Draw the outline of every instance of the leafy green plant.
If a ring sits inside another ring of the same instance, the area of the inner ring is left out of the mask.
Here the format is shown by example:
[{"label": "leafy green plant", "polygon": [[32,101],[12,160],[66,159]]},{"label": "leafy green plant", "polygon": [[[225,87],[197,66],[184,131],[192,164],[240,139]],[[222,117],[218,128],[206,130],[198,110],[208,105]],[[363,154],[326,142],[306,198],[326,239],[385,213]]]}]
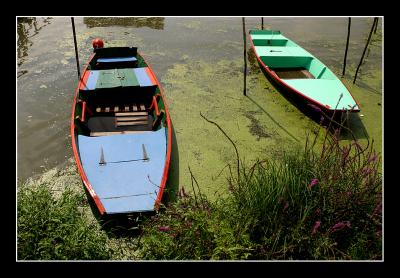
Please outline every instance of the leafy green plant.
[{"label": "leafy green plant", "polygon": [[107,237],[105,233],[100,231],[96,225],[85,217],[80,209],[87,201],[83,191],[81,194],[75,193],[68,189],[63,192],[59,198],[55,198],[47,184],[43,183],[33,187],[21,185],[18,189],[17,254],[18,260],[81,260],[108,259],[110,255],[106,247],[106,243]]}]

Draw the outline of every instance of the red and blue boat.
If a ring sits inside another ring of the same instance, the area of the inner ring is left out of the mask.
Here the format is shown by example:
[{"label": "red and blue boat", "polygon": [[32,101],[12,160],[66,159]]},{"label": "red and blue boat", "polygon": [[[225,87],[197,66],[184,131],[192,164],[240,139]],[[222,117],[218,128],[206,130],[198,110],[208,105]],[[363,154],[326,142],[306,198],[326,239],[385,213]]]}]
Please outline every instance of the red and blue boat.
[{"label": "red and blue boat", "polygon": [[138,52],[136,47],[103,47],[102,40],[97,40],[93,43],[94,49],[87,66],[81,76],[74,96],[71,121],[71,133],[73,154],[83,183],[101,215],[121,214],[156,211],[160,206],[168,176],[171,153],[171,134],[172,126],[163,90],[150,66],[142,55]]}]

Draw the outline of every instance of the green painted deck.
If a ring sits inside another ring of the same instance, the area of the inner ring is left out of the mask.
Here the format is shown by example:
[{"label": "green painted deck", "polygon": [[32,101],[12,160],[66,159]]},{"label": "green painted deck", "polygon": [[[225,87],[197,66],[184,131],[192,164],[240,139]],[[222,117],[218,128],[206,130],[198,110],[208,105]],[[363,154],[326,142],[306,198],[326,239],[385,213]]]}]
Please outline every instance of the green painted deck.
[{"label": "green painted deck", "polygon": [[131,68],[127,68],[125,69],[117,69],[103,70],[99,71],[99,76],[96,84],[96,88],[109,88],[123,86],[121,87],[130,86],[138,86],[139,84],[134,72]]},{"label": "green painted deck", "polygon": [[288,47],[282,46],[284,47],[278,46],[255,46],[256,50],[260,57],[261,56],[276,56],[280,57],[284,56],[295,57],[308,57],[312,58],[313,56],[308,52],[302,48],[292,46]]},{"label": "green painted deck", "polygon": [[335,108],[339,100],[341,92],[343,96],[339,103],[337,109],[351,109],[354,105],[355,109],[359,109],[359,108],[353,98],[345,87],[340,80],[314,79],[283,79],[283,81],[303,94],[308,97],[315,100],[324,105],[328,105],[331,109]]},{"label": "green painted deck", "polygon": [[337,109],[349,110],[353,108],[358,111],[359,108],[350,93],[340,80],[336,77],[334,73],[319,60],[310,53],[289,39],[282,35],[279,31],[263,30],[250,30],[250,36],[254,46],[256,54],[265,65],[272,71],[277,70],[290,72],[290,70],[297,71],[304,69],[311,74],[309,78],[293,78],[287,79],[281,78],[282,81],[302,94],[326,107],[327,106],[334,110],[342,93],[343,95]]},{"label": "green painted deck", "polygon": [[269,39],[275,39],[273,40],[282,39],[286,40],[288,39],[281,34],[251,34],[251,36],[253,40],[258,39],[266,40]]}]

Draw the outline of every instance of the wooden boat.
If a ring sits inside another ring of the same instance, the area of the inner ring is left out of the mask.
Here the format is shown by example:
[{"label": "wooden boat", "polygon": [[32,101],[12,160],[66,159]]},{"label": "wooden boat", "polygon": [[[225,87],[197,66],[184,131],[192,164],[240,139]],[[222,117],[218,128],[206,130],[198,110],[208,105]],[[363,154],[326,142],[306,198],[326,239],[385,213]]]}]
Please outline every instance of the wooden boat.
[{"label": "wooden boat", "polygon": [[87,66],[81,76],[75,95],[72,109],[71,128],[72,146],[75,160],[82,180],[88,192],[93,199],[101,215],[108,214],[120,214],[155,211],[159,208],[166,182],[169,168],[171,152],[171,122],[162,88],[151,68],[142,55],[138,53],[136,47],[112,47],[106,48],[100,47],[94,49]]},{"label": "wooden boat", "polygon": [[345,85],[340,81],[330,69],[314,56],[298,45],[289,39],[282,35],[280,31],[264,30],[250,30],[249,35],[250,43],[259,63],[266,73],[284,89],[301,97],[310,105],[315,106],[326,112],[342,111],[360,112],[360,107]]}]

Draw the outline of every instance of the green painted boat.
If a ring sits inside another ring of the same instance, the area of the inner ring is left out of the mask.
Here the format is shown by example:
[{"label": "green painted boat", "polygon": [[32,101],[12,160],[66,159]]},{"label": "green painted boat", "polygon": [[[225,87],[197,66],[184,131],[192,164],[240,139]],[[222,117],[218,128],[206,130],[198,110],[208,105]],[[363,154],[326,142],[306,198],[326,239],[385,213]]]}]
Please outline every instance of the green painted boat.
[{"label": "green painted boat", "polygon": [[266,73],[284,89],[301,97],[310,105],[328,112],[343,111],[357,112],[361,111],[359,105],[348,89],[332,71],[317,58],[296,43],[282,35],[280,31],[266,30],[249,30],[250,43],[259,63]]}]

